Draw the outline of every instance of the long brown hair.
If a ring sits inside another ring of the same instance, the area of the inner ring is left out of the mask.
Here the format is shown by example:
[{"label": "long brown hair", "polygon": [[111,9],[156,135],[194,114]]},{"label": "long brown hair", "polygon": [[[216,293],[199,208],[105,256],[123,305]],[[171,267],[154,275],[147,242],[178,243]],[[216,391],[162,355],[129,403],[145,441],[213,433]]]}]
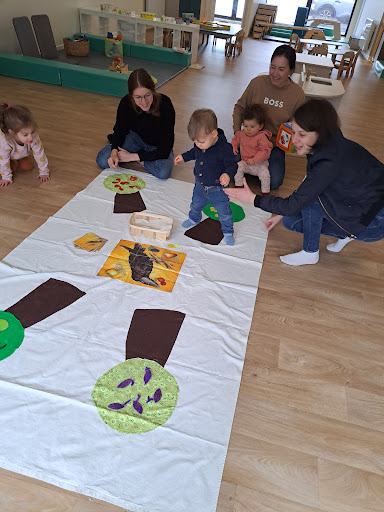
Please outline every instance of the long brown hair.
[{"label": "long brown hair", "polygon": [[33,117],[31,112],[28,108],[24,106],[18,105],[11,106],[6,103],[2,103],[0,106],[0,129],[4,134],[8,134],[8,130],[12,130],[14,133],[18,133],[21,129],[30,127],[36,130],[37,125]]},{"label": "long brown hair", "polygon": [[139,113],[140,111],[133,98],[133,94],[136,89],[141,87],[150,90],[153,96],[153,100],[149,112],[155,116],[159,116],[159,112],[160,96],[155,90],[155,85],[152,78],[146,70],[142,68],[140,68],[133,71],[130,76],[128,80],[128,92],[131,99],[132,105],[134,110]]}]

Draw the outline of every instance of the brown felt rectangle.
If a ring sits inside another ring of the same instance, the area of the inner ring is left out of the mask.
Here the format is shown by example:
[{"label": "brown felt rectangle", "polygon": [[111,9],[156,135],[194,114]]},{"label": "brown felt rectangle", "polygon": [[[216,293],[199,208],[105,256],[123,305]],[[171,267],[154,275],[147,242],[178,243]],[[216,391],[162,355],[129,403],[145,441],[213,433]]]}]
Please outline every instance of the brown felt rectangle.
[{"label": "brown felt rectangle", "polygon": [[85,293],[69,283],[51,278],[43,283],[6,310],[15,316],[25,328],[29,327],[35,324],[68,306],[83,296]]},{"label": "brown felt rectangle", "polygon": [[184,234],[190,238],[208,244],[213,245],[217,245],[220,243],[224,236],[222,231],[220,222],[211,218],[207,218],[195,226],[187,230]]},{"label": "brown felt rectangle", "polygon": [[162,366],[164,366],[172,350],[185,316],[185,314],[178,311],[157,309],[136,309],[132,318],[126,341],[126,359],[139,357],[141,358],[154,360]]},{"label": "brown felt rectangle", "polygon": [[143,200],[139,191],[132,194],[116,194],[114,202],[114,213],[131,213],[144,211],[147,208]]}]

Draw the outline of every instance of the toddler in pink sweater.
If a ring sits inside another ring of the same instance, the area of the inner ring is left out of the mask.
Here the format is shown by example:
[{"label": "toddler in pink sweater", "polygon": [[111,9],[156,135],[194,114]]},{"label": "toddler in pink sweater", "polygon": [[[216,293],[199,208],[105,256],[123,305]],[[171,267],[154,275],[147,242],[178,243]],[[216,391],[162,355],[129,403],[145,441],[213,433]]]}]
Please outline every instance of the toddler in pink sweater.
[{"label": "toddler in pink sweater", "polygon": [[37,164],[39,171],[37,178],[42,182],[49,181],[49,176],[48,161],[44,152],[43,146],[36,131],[36,124],[29,109],[19,105],[11,106],[5,103],[0,105],[0,172],[1,178],[0,183],[0,187],[5,187],[12,184],[13,172],[18,167],[22,170],[31,170],[33,167],[32,153]]},{"label": "toddler in pink sweater", "polygon": [[236,132],[231,142],[233,147],[233,151],[237,155],[240,150],[241,160],[238,164],[238,171],[234,178],[236,186],[242,186],[245,173],[254,175],[259,177],[261,184],[261,191],[264,196],[270,192],[270,177],[268,160],[273,146],[271,140],[272,133],[267,130],[263,130],[265,119],[264,109],[259,104],[254,104],[244,108],[243,123],[243,129]]}]

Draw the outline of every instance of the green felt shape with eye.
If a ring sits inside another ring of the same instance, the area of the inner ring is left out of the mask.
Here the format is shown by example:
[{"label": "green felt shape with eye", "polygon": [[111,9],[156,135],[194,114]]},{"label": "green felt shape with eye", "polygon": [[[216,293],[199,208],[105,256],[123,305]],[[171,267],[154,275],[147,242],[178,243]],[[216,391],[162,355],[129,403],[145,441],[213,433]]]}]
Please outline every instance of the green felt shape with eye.
[{"label": "green felt shape with eye", "polygon": [[[232,202],[230,202],[230,206],[234,222],[238,222],[242,221],[245,217],[245,213],[242,207]],[[212,205],[211,203],[208,203],[203,210],[204,213],[210,218],[214,220],[219,220],[218,215],[216,210]]]},{"label": "green felt shape with eye", "polygon": [[15,350],[19,348],[24,338],[24,329],[21,323],[15,316],[8,312],[0,311],[0,361],[12,355]]},{"label": "green felt shape with eye", "polygon": [[102,419],[109,427],[123,433],[132,434],[141,434],[152,430],[165,423],[170,417],[177,403],[179,388],[176,380],[171,374],[155,361],[138,358],[132,358],[114,367],[99,378],[92,391],[92,398]]},{"label": "green felt shape with eye", "polygon": [[130,174],[118,174],[112,175],[104,179],[104,186],[108,189],[116,193],[121,194],[132,194],[137,192],[145,188],[146,184],[144,180],[134,175]]}]

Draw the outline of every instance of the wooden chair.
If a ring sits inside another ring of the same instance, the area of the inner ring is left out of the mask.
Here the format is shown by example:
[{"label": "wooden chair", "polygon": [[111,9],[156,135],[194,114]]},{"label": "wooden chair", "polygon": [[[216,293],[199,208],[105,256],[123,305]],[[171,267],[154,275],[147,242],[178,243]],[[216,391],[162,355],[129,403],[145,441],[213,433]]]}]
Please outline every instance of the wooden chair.
[{"label": "wooden chair", "polygon": [[353,77],[355,66],[359,56],[360,52],[360,50],[359,50],[355,52],[355,56],[353,60],[352,65],[350,69],[350,76]]},{"label": "wooden chair", "polygon": [[235,40],[233,43],[232,39],[228,40],[225,45],[225,56],[229,58],[230,57],[236,57],[236,49],[238,57],[242,52],[242,48],[244,36],[245,34],[243,29],[239,31],[239,32],[236,36]]},{"label": "wooden chair", "polygon": [[310,43],[304,41],[304,40],[313,39],[320,39],[325,41],[326,39],[324,34],[323,31],[315,29],[311,29],[313,30],[308,30],[304,36],[304,37],[301,42],[302,44],[302,48],[303,50],[307,48],[307,47]]},{"label": "wooden chair", "polygon": [[326,40],[325,36],[323,31],[314,29],[310,30],[308,30],[304,36],[304,39],[319,39]]},{"label": "wooden chair", "polygon": [[296,33],[292,33],[292,34],[289,41],[289,46],[293,47],[296,52],[298,52],[300,47],[300,40],[297,34]]},{"label": "wooden chair", "polygon": [[308,54],[315,55],[322,55],[327,57],[328,53],[328,45],[324,43],[321,46],[317,45],[308,51]]},{"label": "wooden chair", "polygon": [[340,61],[336,60],[334,62],[334,68],[338,69],[338,73],[337,78],[338,80],[340,78],[343,71],[347,72],[346,73],[346,77],[347,79],[352,68],[355,58],[355,52],[353,51],[347,51],[341,56],[341,60]]}]

